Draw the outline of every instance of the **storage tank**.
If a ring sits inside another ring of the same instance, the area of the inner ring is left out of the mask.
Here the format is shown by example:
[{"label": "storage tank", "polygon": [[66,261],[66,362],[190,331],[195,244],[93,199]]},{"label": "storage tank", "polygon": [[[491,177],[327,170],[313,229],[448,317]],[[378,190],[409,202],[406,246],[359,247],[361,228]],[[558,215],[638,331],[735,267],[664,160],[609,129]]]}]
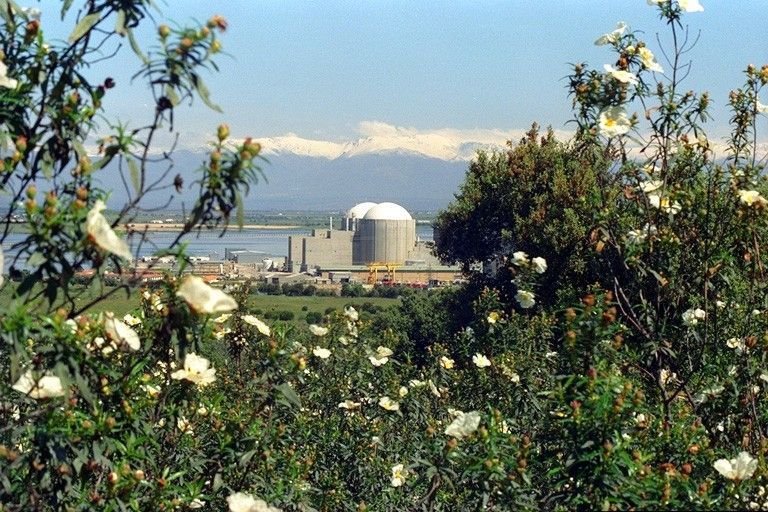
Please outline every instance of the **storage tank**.
[{"label": "storage tank", "polygon": [[357,253],[353,250],[353,264],[365,264],[376,262],[403,263],[408,257],[409,252],[413,249],[416,239],[415,230],[416,222],[403,207],[394,203],[384,202],[370,208],[362,219],[358,221],[355,237],[358,241],[353,246]]}]

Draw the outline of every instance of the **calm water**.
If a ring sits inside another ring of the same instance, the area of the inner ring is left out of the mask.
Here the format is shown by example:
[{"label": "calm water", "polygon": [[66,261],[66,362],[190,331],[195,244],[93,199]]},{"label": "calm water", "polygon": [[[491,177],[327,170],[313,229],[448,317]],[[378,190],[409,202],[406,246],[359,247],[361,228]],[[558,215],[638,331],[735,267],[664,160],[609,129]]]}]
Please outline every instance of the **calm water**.
[{"label": "calm water", "polygon": [[[204,232],[199,235],[191,235],[185,239],[188,244],[188,254],[194,256],[209,256],[213,259],[223,259],[225,249],[242,249],[261,252],[267,256],[286,257],[288,252],[288,236],[308,236],[312,229],[254,229],[241,231],[231,230],[221,238],[217,232]],[[139,252],[140,257],[151,255],[157,250],[168,246],[175,237],[174,233],[157,232],[149,234],[149,243],[144,243]],[[8,267],[15,257],[17,251],[13,250],[12,246],[26,238],[25,234],[11,233],[3,243],[3,250],[5,257],[5,267],[2,271],[7,272]],[[432,229],[430,225],[417,224],[416,234],[419,239],[428,241],[433,239]],[[135,250],[135,240],[131,248]]]}]

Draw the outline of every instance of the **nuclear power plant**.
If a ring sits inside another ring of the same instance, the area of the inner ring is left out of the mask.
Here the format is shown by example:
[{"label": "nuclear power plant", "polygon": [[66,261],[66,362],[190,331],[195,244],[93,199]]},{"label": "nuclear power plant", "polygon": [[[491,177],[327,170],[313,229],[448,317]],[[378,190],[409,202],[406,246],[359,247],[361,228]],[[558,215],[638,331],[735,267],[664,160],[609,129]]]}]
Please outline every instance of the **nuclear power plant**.
[{"label": "nuclear power plant", "polygon": [[309,272],[327,277],[332,281],[358,280],[372,282],[386,281],[401,282],[431,281],[436,279],[449,280],[456,276],[457,268],[442,265],[431,251],[431,244],[416,239],[416,222],[407,210],[400,205],[390,202],[375,203],[363,202],[352,207],[344,214],[338,229],[334,229],[333,221],[327,230],[314,229],[310,236],[290,237],[286,265],[289,272]]}]

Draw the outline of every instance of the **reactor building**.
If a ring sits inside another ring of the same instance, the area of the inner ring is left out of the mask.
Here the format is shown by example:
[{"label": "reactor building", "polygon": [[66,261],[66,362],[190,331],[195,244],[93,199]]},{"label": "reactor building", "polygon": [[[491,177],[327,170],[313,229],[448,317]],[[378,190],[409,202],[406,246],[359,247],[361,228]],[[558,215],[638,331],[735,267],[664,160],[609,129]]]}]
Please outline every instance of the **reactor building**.
[{"label": "reactor building", "polygon": [[416,235],[416,222],[407,210],[400,205],[390,202],[375,203],[363,202],[349,209],[342,218],[340,229],[314,230],[310,236],[290,237],[287,262],[288,270],[293,272],[324,271],[328,269],[342,269],[376,264],[404,266],[411,265],[440,265],[439,261],[431,254],[431,249],[426,243],[418,241]]}]

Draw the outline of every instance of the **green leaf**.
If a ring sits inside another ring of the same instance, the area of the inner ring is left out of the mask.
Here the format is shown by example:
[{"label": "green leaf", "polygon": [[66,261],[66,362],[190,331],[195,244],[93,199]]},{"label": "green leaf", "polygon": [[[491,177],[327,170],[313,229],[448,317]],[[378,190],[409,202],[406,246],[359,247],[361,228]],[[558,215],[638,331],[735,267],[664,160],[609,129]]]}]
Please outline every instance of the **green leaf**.
[{"label": "green leaf", "polygon": [[126,15],[125,11],[121,9],[122,10],[118,10],[116,18],[115,32],[124,37],[127,33],[125,25]]},{"label": "green leaf", "polygon": [[73,0],[64,0],[62,4],[61,13],[61,18],[63,19],[71,7],[73,3]]},{"label": "green leaf", "polygon": [[169,85],[166,85],[165,90],[165,94],[173,106],[177,106],[179,104],[180,100],[178,95],[173,87]]},{"label": "green leaf", "polygon": [[284,383],[276,387],[276,389],[281,392],[288,401],[292,404],[300,408],[301,404],[299,397],[296,393],[288,383]]},{"label": "green leaf", "polygon": [[218,112],[223,112],[221,108],[210,100],[210,94],[208,89],[200,77],[194,76],[193,78],[193,82],[200,97],[205,104],[210,108]]},{"label": "green leaf", "polygon": [[99,22],[100,18],[99,13],[93,13],[82,18],[68,38],[68,43],[74,43],[82,37],[87,33]]},{"label": "green leaf", "polygon": [[145,65],[149,63],[149,59],[145,56],[135,37],[133,32],[131,29],[127,29],[127,33],[130,45],[135,54],[140,58]]},{"label": "green leaf", "polygon": [[127,162],[133,186],[138,195],[140,192],[140,186],[141,188],[140,179],[140,173],[139,168],[136,162],[133,158],[127,157]]}]

